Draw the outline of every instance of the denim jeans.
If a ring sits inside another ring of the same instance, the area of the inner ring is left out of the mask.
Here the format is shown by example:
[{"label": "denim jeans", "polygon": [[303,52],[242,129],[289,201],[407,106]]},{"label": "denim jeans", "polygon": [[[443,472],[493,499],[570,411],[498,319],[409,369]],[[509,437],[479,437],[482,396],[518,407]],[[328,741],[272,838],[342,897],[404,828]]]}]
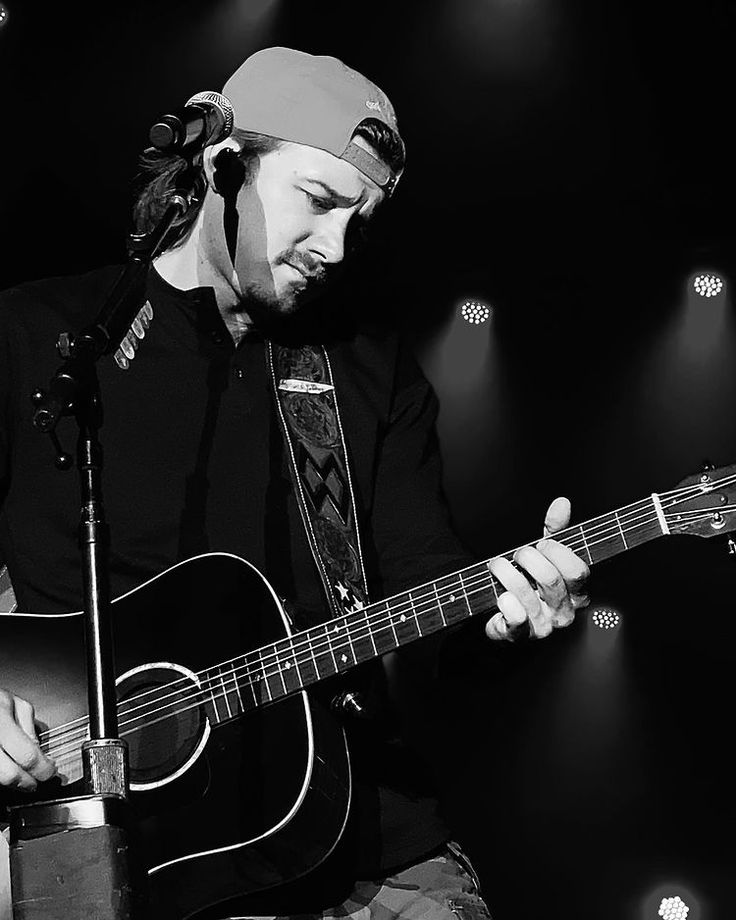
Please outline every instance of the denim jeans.
[{"label": "denim jeans", "polygon": [[263,917],[242,916],[232,917],[229,920],[337,920],[342,917],[351,920],[491,920],[491,915],[481,895],[479,881],[468,859],[457,843],[451,840],[443,851],[384,878],[358,881],[350,895],[343,903],[318,913]]}]

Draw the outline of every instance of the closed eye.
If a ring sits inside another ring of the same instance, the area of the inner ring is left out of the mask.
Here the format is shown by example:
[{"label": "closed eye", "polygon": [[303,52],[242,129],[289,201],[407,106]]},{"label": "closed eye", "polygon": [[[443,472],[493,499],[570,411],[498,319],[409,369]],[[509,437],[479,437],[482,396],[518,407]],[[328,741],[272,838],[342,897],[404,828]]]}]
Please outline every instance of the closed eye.
[{"label": "closed eye", "polygon": [[333,200],[329,198],[313,194],[303,189],[303,191],[313,209],[319,212],[325,212],[335,207]]}]

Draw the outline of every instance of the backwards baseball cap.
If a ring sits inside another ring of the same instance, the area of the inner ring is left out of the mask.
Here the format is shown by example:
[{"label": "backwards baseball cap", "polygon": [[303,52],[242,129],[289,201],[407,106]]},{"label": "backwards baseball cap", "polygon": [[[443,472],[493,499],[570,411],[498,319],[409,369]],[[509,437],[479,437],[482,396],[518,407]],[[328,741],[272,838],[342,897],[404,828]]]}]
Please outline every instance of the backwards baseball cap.
[{"label": "backwards baseball cap", "polygon": [[390,195],[400,176],[386,163],[350,140],[356,128],[365,118],[377,119],[393,130],[401,140],[393,107],[385,93],[373,83],[335,57],[314,55],[285,47],[271,47],[259,51],[250,56],[226,82],[222,92],[233,105],[235,127],[288,141],[322,149],[350,163]]}]

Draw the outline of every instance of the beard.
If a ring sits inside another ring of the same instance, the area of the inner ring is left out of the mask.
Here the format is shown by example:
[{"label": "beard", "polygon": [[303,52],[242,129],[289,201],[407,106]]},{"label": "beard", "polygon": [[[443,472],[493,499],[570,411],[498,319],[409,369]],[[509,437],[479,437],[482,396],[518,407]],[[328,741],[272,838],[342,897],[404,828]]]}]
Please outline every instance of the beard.
[{"label": "beard", "polygon": [[250,276],[245,282],[241,281],[241,300],[236,312],[247,314],[255,329],[266,338],[280,339],[289,338],[298,333],[302,338],[314,312],[310,308],[323,294],[327,286],[326,269],[293,249],[279,254],[274,261],[276,266],[283,264],[296,268],[304,274],[304,281],[287,282],[277,289],[272,272],[268,269],[261,278]]}]

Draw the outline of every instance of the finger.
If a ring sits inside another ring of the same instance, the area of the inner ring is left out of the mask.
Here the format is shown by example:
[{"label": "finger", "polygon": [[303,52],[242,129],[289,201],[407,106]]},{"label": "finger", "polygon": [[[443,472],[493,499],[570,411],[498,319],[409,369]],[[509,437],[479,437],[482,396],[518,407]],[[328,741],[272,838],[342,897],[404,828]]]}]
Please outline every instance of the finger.
[{"label": "finger", "polygon": [[508,632],[507,625],[502,613],[498,612],[487,621],[485,628],[486,635],[491,639],[496,641],[508,639]]},{"label": "finger", "polygon": [[36,728],[34,708],[31,703],[19,697],[15,697],[15,711],[17,722],[23,730],[36,745],[40,754],[39,764],[31,771],[33,776],[40,781],[45,781],[55,774],[57,769],[54,761],[41,750]]},{"label": "finger", "polygon": [[590,599],[589,595],[585,594],[572,594],[571,599],[574,610],[578,610],[588,606],[590,603]]},{"label": "finger", "polygon": [[[56,765],[45,756],[35,738],[35,730],[33,726],[33,708],[26,701],[6,693],[0,702],[0,745],[5,755],[36,781],[45,781],[56,773]],[[30,734],[23,725],[30,727]],[[6,763],[6,775],[9,768]]]},{"label": "finger", "polygon": [[503,557],[497,557],[488,563],[489,570],[496,579],[521,602],[527,616],[532,620],[541,614],[541,601],[539,596],[523,573],[508,560]]},{"label": "finger", "polygon": [[555,624],[569,621],[574,615],[572,604],[565,581],[559,569],[544,555],[537,548],[530,546],[524,546],[515,553],[515,561],[534,579],[539,595],[549,609]]},{"label": "finger", "polygon": [[[554,540],[540,540],[536,547],[540,553],[552,563],[562,576],[569,596],[573,611],[586,607],[591,602],[586,591],[591,568],[575,553],[567,546]],[[567,626],[567,622],[557,624],[563,626]],[[536,578],[533,572],[529,573]],[[545,600],[550,601],[546,595]]]},{"label": "finger", "polygon": [[27,700],[17,697],[13,698],[15,719],[26,734],[35,741],[38,741],[35,725],[34,712],[33,706]]},{"label": "finger", "polygon": [[503,592],[498,599],[499,612],[489,619],[485,628],[486,634],[493,640],[517,641],[530,638],[534,635],[532,626],[523,607],[517,598],[509,592]]},{"label": "finger", "polygon": [[558,497],[552,501],[547,511],[544,523],[544,537],[548,536],[561,530],[569,525],[571,514],[571,502],[565,497]]},{"label": "finger", "polygon": [[26,791],[34,791],[37,787],[37,781],[16,762],[14,758],[10,756],[0,748],[0,786],[10,787]]},{"label": "finger", "polygon": [[540,540],[536,545],[536,549],[555,566],[562,576],[570,594],[584,594],[587,583],[590,576],[590,569],[583,559],[579,556],[569,547],[562,543],[551,539]]}]

